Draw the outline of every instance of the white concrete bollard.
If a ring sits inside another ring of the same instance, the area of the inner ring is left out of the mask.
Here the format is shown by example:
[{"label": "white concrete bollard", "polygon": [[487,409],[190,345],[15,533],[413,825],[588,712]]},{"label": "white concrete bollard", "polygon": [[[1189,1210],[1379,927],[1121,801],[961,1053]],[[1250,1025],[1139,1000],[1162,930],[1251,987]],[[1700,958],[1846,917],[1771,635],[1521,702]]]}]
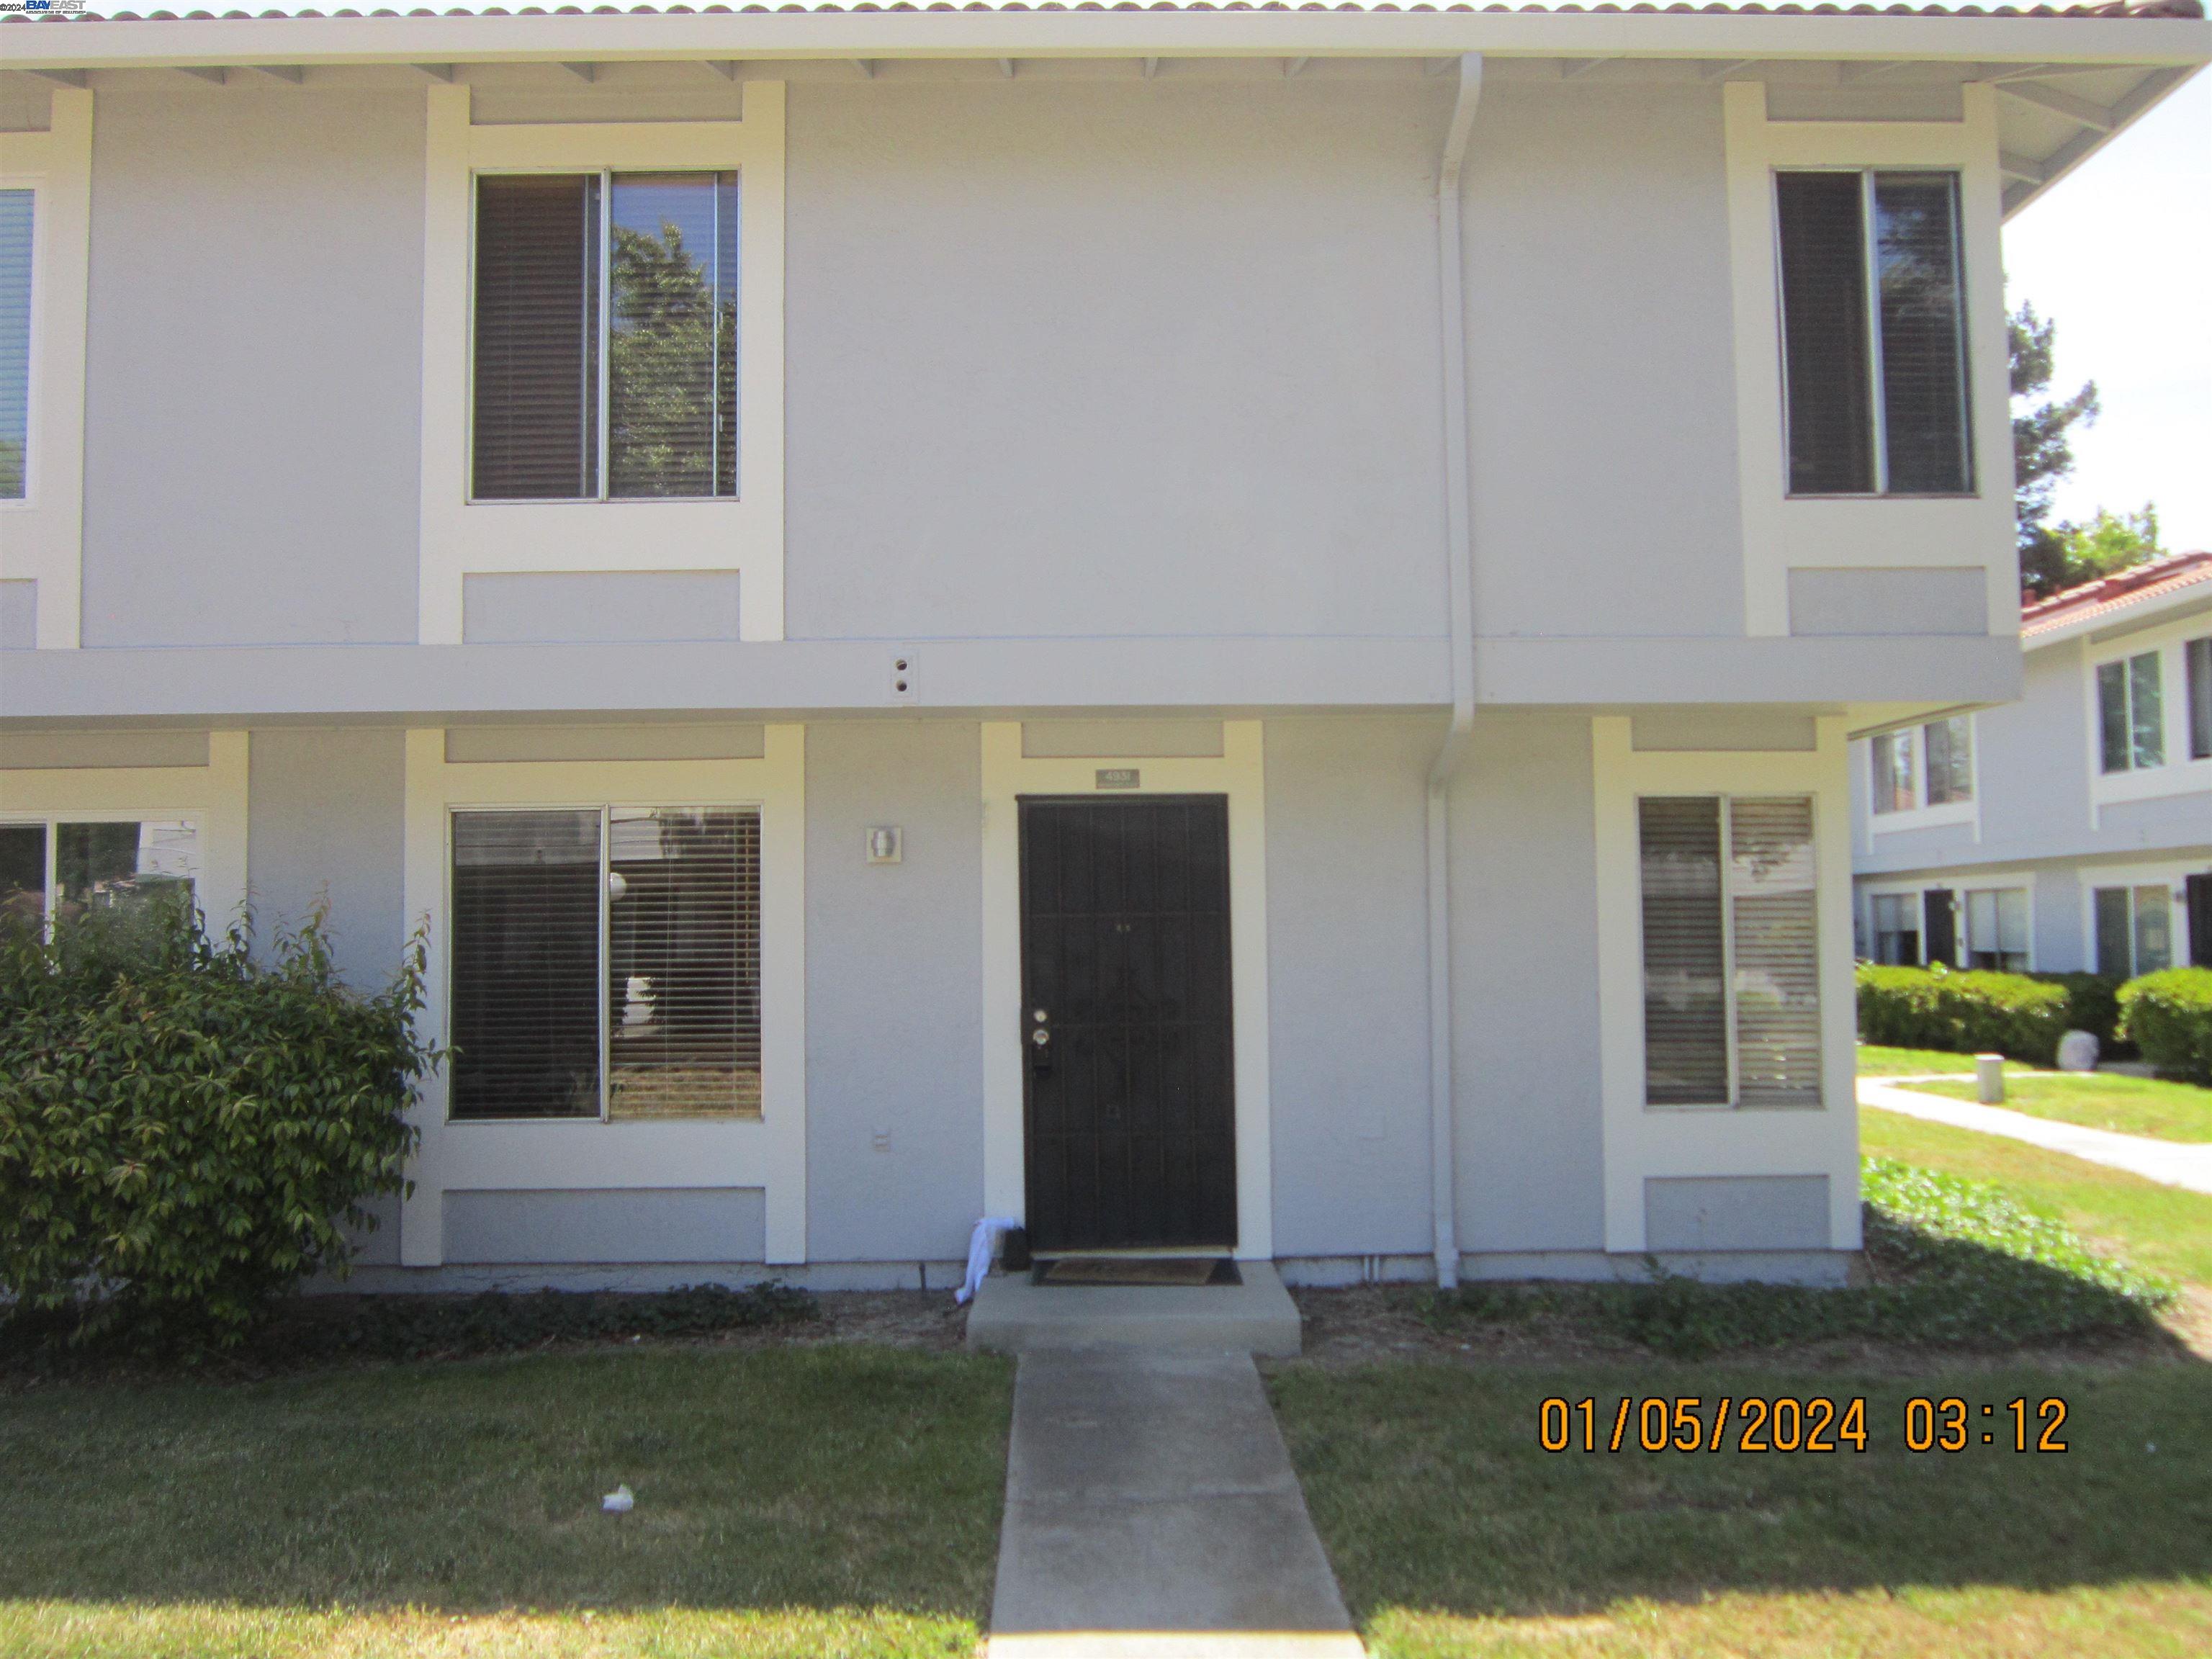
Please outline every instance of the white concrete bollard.
[{"label": "white concrete bollard", "polygon": [[2003,1057],[2001,1054],[1980,1054],[1976,1055],[1977,1099],[1984,1105],[1999,1105],[2004,1103]]},{"label": "white concrete bollard", "polygon": [[2064,1072],[2084,1073],[2095,1072],[2100,1057],[2100,1040],[2093,1033],[2079,1030],[2068,1031],[2061,1039],[2057,1055],[2058,1069]]}]

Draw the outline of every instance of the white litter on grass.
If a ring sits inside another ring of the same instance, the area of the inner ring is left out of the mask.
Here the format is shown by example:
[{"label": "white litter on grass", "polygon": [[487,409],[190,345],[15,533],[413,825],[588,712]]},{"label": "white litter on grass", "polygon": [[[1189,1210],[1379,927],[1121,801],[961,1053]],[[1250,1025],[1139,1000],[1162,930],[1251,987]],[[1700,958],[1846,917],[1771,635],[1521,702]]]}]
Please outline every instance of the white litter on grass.
[{"label": "white litter on grass", "polygon": [[604,1496],[602,1501],[602,1511],[617,1514],[628,1513],[634,1508],[635,1501],[634,1494],[625,1483],[618,1486],[615,1491]]}]

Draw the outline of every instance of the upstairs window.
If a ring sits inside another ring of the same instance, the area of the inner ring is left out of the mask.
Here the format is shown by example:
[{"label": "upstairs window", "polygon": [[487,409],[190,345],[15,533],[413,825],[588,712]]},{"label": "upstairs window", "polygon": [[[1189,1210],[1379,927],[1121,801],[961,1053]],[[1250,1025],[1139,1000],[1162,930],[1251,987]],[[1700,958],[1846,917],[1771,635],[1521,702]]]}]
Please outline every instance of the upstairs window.
[{"label": "upstairs window", "polygon": [[1925,807],[1966,804],[1973,799],[1972,726],[1971,717],[1960,715],[1896,732],[1879,734],[1872,739],[1872,811],[1879,815],[1912,811]]},{"label": "upstairs window", "polygon": [[738,175],[734,172],[482,175],[476,179],[472,498],[482,501],[728,497],[738,494]]},{"label": "upstairs window", "polygon": [[1958,175],[1950,172],[1782,171],[1776,183],[1782,297],[1789,489],[1791,495],[1960,495],[1972,492]]},{"label": "upstairs window", "polygon": [[0,500],[23,500],[27,494],[33,191],[27,189],[0,189]]},{"label": "upstairs window", "polygon": [[2165,744],[2160,652],[2151,651],[2099,665],[2096,672],[2101,771],[2111,774],[2156,768],[2165,763]]},{"label": "upstairs window", "polygon": [[1821,1103],[1820,1015],[1812,801],[1807,798],[1705,797],[1646,798],[1639,802],[1647,1103],[1656,1106],[1819,1106]]}]

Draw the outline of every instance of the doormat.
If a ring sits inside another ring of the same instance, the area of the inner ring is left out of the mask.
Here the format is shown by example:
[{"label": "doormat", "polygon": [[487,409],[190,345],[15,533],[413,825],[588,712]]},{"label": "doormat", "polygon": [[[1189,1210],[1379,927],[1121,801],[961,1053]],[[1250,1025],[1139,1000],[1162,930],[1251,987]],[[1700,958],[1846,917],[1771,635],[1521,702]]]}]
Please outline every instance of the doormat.
[{"label": "doormat", "polygon": [[1242,1285],[1236,1261],[1224,1258],[1154,1258],[1113,1257],[1072,1257],[1037,1262],[1032,1271],[1032,1283],[1048,1285],[1124,1286],[1197,1286]]}]

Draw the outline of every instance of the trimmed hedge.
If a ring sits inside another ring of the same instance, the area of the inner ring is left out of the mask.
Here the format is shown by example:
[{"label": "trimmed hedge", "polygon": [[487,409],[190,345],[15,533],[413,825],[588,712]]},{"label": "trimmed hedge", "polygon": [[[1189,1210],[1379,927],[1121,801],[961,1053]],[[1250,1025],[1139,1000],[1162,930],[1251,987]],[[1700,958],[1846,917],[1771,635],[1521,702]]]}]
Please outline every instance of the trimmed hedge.
[{"label": "trimmed hedge", "polygon": [[2212,1087],[2212,968],[2179,968],[2142,976],[2122,986],[2118,996],[2126,1033],[2147,1060],[2161,1073]]},{"label": "trimmed hedge", "polygon": [[189,904],[159,903],[144,912],[95,911],[59,924],[51,942],[18,926],[0,926],[0,1283],[17,1299],[16,1319],[72,1323],[74,1340],[122,1336],[145,1346],[189,1350],[238,1346],[279,1292],[320,1268],[345,1269],[349,1225],[374,1225],[364,1200],[400,1190],[415,1132],[404,1116],[418,1081],[439,1059],[412,1027],[422,1000],[422,940],[418,937],[392,988],[375,998],[356,995],[337,980],[319,917],[277,941],[272,963],[256,962],[245,923],[212,941]]},{"label": "trimmed hedge", "polygon": [[2065,988],[2069,997],[2068,1029],[2089,1031],[2098,1037],[2100,1060],[2123,1056],[2130,1046],[2121,1030],[2121,1012],[2117,994],[2123,981],[2118,977],[2087,972],[2033,974],[2028,977]]},{"label": "trimmed hedge", "polygon": [[1856,974],[1859,1035],[1869,1042],[1889,1046],[1967,1052],[1996,1051],[2017,1060],[2047,1066],[2055,1063],[2058,1042],[2071,1026],[2075,998],[2067,987],[2021,975],[1980,970],[1958,971],[1863,964]]}]

